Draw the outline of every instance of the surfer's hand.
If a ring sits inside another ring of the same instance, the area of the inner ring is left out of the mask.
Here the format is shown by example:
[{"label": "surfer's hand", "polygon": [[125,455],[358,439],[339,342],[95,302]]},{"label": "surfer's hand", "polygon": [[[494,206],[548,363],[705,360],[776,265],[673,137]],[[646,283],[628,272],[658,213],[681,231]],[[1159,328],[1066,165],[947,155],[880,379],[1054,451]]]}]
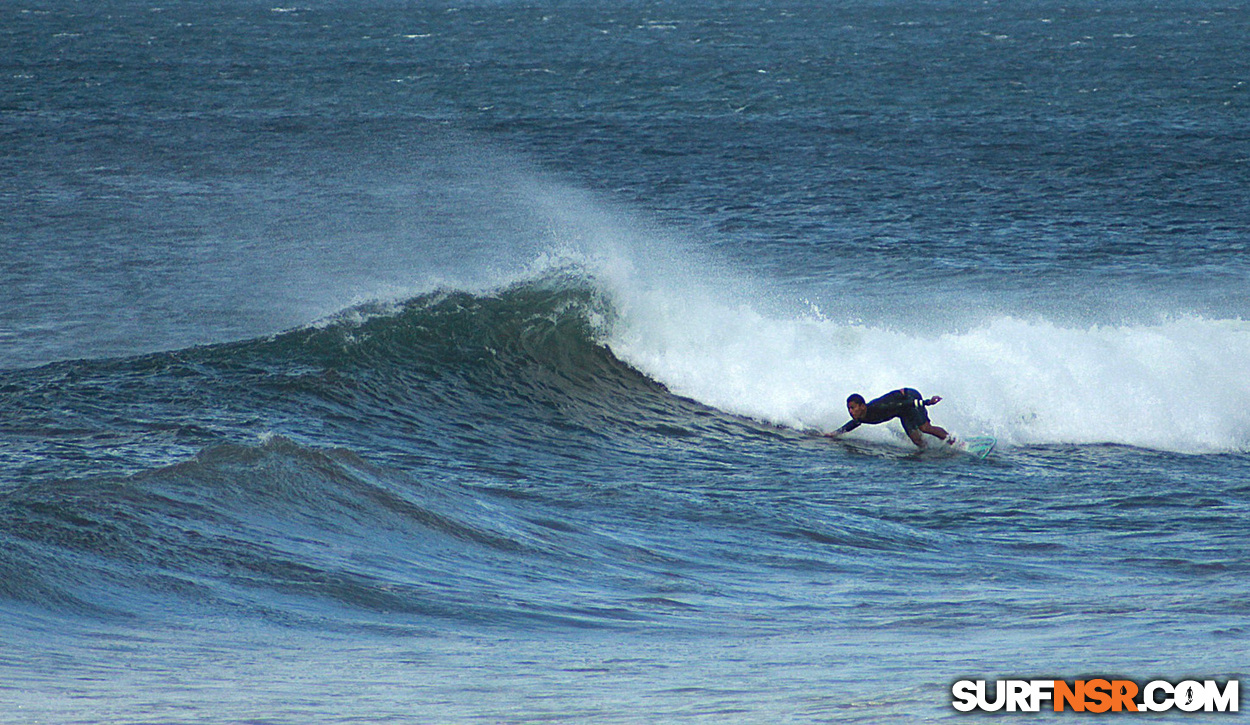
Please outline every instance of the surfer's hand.
[{"label": "surfer's hand", "polygon": [[935,405],[943,399],[939,396],[934,395],[923,403],[927,406]]}]

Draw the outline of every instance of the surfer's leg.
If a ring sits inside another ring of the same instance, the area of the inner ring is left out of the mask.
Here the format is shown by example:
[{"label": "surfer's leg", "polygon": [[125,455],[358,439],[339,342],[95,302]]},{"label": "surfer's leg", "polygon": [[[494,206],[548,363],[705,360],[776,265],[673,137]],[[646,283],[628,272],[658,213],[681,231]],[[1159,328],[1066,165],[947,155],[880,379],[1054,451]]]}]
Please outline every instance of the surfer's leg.
[{"label": "surfer's leg", "polygon": [[948,435],[946,431],[931,424],[919,392],[911,389],[905,389],[913,405],[901,413],[899,417],[904,429],[908,436],[916,446],[922,449],[926,446],[921,432],[926,433],[945,440]]}]

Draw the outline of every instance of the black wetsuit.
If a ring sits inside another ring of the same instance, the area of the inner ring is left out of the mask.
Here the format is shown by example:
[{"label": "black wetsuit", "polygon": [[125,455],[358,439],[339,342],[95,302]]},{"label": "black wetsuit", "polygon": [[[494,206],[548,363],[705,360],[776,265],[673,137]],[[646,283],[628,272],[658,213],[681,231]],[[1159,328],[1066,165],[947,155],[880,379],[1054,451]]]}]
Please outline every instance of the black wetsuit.
[{"label": "black wetsuit", "polygon": [[916,389],[904,388],[886,394],[867,403],[864,415],[858,420],[851,420],[839,429],[837,433],[846,433],[864,424],[878,424],[898,418],[908,433],[930,422],[922,396]]}]

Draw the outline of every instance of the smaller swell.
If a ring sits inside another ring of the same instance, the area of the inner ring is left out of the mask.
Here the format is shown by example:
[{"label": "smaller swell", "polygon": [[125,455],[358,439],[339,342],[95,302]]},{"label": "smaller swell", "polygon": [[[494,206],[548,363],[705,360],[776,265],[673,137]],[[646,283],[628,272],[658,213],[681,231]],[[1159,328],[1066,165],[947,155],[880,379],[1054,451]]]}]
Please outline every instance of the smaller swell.
[{"label": "smaller swell", "polygon": [[628,561],[626,578],[650,578],[649,568],[681,567],[680,561],[623,537],[605,535],[520,492],[499,493],[373,466],[346,449],[311,449],[275,435],[259,445],[223,445],[207,449],[190,461],[124,478],[31,483],[0,492],[0,611],[11,606],[32,607],[65,615],[117,619],[220,615],[256,617],[288,625],[336,629],[408,630],[469,624],[505,627],[616,627],[649,618],[647,612],[621,603],[646,598],[620,589],[621,573],[604,572],[603,561]]},{"label": "smaller swell", "polygon": [[793,598],[775,596],[776,587],[797,586],[813,571],[863,572],[878,569],[886,556],[893,568],[922,565],[949,545],[945,537],[900,524],[800,504],[756,482],[735,493],[697,474],[673,486],[625,485],[592,490],[592,481],[551,487],[466,484],[428,470],[400,470],[368,462],[347,449],[313,449],[277,435],[254,445],[215,445],[184,462],[122,478],[31,482],[0,492],[0,615],[32,609],[63,617],[191,623],[201,617],[254,618],[294,627],[333,631],[430,632],[465,626],[512,629],[556,629],[723,626],[746,601],[763,608],[786,607]]},{"label": "smaller swell", "polygon": [[172,597],[184,611],[188,605],[220,611],[242,611],[283,621],[337,619],[332,610],[383,612],[470,619],[493,617],[487,603],[472,596],[470,560],[514,556],[540,545],[515,528],[492,526],[484,516],[475,521],[447,511],[473,509],[451,500],[468,494],[426,486],[402,492],[397,481],[344,450],[316,451],[276,437],[257,447],[229,445],[207,449],[193,460],[123,479],[46,482],[7,490],[0,501],[0,596],[7,600],[83,614],[131,617],[161,611]]}]

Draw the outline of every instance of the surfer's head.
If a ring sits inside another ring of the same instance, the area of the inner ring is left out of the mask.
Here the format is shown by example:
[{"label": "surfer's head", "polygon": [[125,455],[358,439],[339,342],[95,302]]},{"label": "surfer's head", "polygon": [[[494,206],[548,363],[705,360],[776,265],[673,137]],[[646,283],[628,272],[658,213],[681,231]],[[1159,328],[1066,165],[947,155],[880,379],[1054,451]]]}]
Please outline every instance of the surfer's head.
[{"label": "surfer's head", "polygon": [[848,397],[846,403],[848,411],[853,420],[859,420],[864,414],[866,410],[866,401],[862,395],[855,393]]}]

